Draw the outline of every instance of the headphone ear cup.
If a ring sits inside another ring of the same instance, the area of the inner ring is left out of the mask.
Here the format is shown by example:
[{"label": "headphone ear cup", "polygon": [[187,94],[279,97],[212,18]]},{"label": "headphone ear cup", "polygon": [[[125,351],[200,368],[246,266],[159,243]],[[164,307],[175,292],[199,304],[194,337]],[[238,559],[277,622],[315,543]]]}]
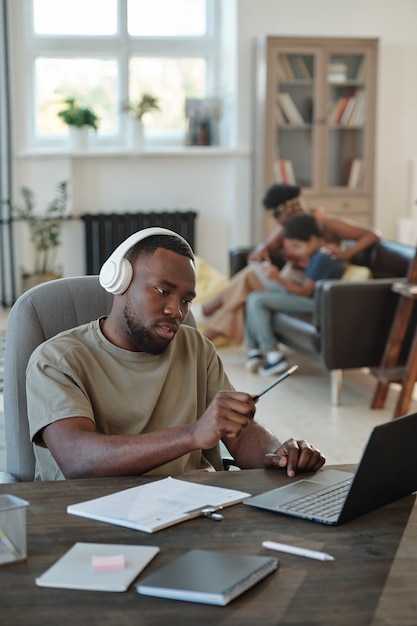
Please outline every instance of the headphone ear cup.
[{"label": "headphone ear cup", "polygon": [[111,292],[115,295],[119,295],[125,292],[129,286],[132,279],[133,273],[133,268],[129,260],[123,258],[120,263],[119,274],[117,282],[113,287]]},{"label": "headphone ear cup", "polygon": [[116,249],[103,265],[100,272],[99,281],[102,287],[108,292],[112,294],[117,295],[124,293],[129,286],[132,279],[133,272],[133,268],[131,264],[124,256],[135,244],[142,240],[152,236],[159,235],[175,236],[189,247],[188,242],[182,237],[173,231],[165,228],[157,227],[149,227],[141,230],[131,235],[123,242]]},{"label": "headphone ear cup", "polygon": [[103,266],[100,273],[100,283],[103,288],[111,294],[119,295],[125,292],[131,281],[133,273],[133,269],[131,263],[123,257],[118,263],[114,260],[109,259]]}]

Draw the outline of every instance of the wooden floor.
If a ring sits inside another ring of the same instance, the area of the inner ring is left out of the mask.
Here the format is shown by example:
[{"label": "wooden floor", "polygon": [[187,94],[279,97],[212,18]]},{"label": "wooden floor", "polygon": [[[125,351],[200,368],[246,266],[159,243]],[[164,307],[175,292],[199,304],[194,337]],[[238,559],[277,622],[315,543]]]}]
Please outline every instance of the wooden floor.
[{"label": "wooden floor", "polygon": [[[257,419],[277,434],[282,441],[290,437],[307,439],[321,450],[330,464],[357,463],[371,430],[375,425],[392,419],[398,391],[395,387],[391,389],[384,409],[378,410],[369,409],[376,382],[374,378],[365,370],[348,370],[344,374],[340,406],[336,407],[330,405],[330,382],[328,373],[307,359],[293,353],[287,353],[289,363],[299,365],[299,371],[262,397],[258,402]],[[230,379],[236,389],[255,393],[267,385],[271,378],[266,378],[247,372],[244,368],[246,352],[243,347],[219,348],[220,354]],[[3,411],[3,397],[0,392],[0,471],[5,469],[5,452]],[[7,327],[7,311],[0,309],[0,330]],[[413,400],[408,412],[417,411],[417,401]]]},{"label": "wooden floor", "polygon": [[[259,399],[256,417],[283,440],[292,436],[306,439],[319,448],[326,457],[328,463],[334,464],[358,462],[371,430],[376,425],[392,419],[399,387],[392,386],[384,409],[372,410],[370,406],[376,382],[373,376],[366,370],[348,370],[344,372],[340,406],[331,406],[330,401],[330,386],[329,373],[309,360],[294,353],[288,352],[287,359],[291,365],[298,364],[299,370]],[[243,347],[218,349],[231,381],[237,389],[255,393],[267,385],[272,379],[249,373],[244,370],[246,352]],[[417,403],[414,399],[408,412],[417,411]]]}]

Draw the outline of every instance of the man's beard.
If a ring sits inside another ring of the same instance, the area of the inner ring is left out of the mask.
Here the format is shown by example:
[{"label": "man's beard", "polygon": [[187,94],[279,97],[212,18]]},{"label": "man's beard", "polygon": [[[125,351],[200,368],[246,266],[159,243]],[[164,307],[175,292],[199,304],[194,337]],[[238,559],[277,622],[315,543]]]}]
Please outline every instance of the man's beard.
[{"label": "man's beard", "polygon": [[125,306],[124,311],[124,315],[130,335],[136,347],[139,351],[155,355],[159,355],[166,349],[170,342],[166,341],[165,342],[160,338],[158,342],[146,327],[135,324],[129,314],[128,306]]}]

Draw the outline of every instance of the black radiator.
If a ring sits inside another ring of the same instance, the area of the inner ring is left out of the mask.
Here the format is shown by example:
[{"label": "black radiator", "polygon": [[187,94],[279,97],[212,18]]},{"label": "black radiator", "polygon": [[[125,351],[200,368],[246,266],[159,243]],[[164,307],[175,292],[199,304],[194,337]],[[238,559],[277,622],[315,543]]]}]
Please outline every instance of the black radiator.
[{"label": "black radiator", "polygon": [[84,214],[80,216],[84,223],[85,228],[86,274],[91,275],[98,274],[103,263],[120,243],[133,233],[144,228],[157,226],[170,229],[184,237],[195,252],[195,221],[197,213],[191,210],[183,211],[160,211],[129,213],[93,214]]}]

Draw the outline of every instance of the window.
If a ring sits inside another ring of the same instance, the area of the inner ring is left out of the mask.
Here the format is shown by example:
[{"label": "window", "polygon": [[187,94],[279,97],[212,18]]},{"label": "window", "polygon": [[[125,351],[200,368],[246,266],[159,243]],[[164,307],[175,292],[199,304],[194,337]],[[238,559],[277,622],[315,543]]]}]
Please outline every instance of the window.
[{"label": "window", "polygon": [[66,98],[75,98],[81,105],[90,107],[99,117],[99,127],[95,137],[97,144],[124,145],[127,128],[127,114],[122,110],[125,103],[137,101],[145,92],[157,97],[159,109],[144,116],[143,121],[147,139],[154,142],[183,144],[187,131],[186,100],[219,99],[217,55],[217,22],[218,0],[105,0],[73,0],[69,3],[53,0],[26,0],[31,7],[28,50],[30,73],[29,98],[33,105],[28,134],[29,144],[35,146],[64,144],[69,130],[58,115]]}]

